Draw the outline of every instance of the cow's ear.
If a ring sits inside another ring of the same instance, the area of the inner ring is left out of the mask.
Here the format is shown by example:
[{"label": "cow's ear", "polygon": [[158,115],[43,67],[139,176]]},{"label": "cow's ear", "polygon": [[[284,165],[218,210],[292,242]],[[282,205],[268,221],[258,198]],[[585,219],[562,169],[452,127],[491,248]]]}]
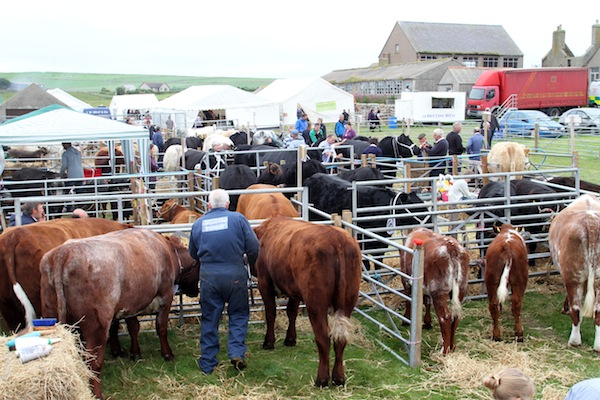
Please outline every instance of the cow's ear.
[{"label": "cow's ear", "polygon": [[498,234],[500,231],[500,227],[497,225],[493,225],[493,229],[494,233]]},{"label": "cow's ear", "polygon": [[518,226],[515,228],[517,232],[521,233],[523,231],[523,227],[522,226]]}]

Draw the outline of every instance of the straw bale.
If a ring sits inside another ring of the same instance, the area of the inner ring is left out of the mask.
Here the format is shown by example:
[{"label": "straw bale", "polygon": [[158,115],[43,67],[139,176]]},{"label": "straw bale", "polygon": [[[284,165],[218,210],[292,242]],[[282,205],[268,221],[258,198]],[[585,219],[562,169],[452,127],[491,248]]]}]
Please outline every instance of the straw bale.
[{"label": "straw bale", "polygon": [[69,327],[62,325],[57,325],[55,331],[46,337],[61,338],[61,342],[53,344],[53,348],[48,356],[22,364],[13,351],[9,352],[6,342],[14,337],[0,336],[0,399],[62,399],[85,400],[94,398],[89,387],[89,381],[93,375],[84,360],[89,358],[79,339],[79,335]]}]

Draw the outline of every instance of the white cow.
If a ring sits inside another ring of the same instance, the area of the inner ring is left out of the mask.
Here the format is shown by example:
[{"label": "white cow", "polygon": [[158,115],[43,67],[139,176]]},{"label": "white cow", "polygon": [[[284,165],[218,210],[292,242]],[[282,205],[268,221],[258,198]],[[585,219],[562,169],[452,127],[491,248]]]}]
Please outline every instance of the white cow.
[{"label": "white cow", "polygon": [[[488,170],[490,173],[524,171],[529,165],[529,157],[530,149],[521,144],[514,142],[499,142],[494,145],[487,156]],[[523,176],[512,176],[511,179],[521,179]]]}]

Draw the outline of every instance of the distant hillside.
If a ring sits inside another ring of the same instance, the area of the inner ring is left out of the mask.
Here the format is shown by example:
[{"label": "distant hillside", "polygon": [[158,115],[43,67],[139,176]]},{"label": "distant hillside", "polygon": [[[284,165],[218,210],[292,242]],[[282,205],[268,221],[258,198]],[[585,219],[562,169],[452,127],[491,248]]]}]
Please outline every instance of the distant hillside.
[{"label": "distant hillside", "polygon": [[137,88],[144,82],[165,82],[171,87],[172,91],[180,91],[190,86],[196,85],[219,84],[226,84],[246,90],[253,91],[272,82],[275,79],[259,78],[204,77],[163,75],[144,75],[110,74],[65,73],[57,72],[26,72],[20,73],[0,72],[0,78],[4,78],[14,83],[34,83],[43,85],[46,89],[59,88],[68,92],[93,92],[98,93],[104,88],[114,92],[116,88],[125,85],[131,85]]}]

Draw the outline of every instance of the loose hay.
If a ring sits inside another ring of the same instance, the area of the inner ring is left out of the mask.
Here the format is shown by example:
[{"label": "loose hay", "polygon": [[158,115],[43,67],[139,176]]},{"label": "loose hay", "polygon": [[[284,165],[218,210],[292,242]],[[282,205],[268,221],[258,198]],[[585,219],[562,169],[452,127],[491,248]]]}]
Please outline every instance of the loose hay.
[{"label": "loose hay", "polygon": [[82,345],[77,334],[64,325],[57,325],[55,331],[49,337],[62,339],[59,343],[54,344],[52,350],[48,356],[22,364],[13,351],[9,352],[6,342],[13,337],[0,336],[0,399],[64,399],[82,400],[94,398],[90,390],[89,381],[93,374],[86,365],[84,359],[90,359]]},{"label": "loose hay", "polygon": [[[461,395],[460,399],[490,399],[490,392],[482,386],[483,379],[490,374],[496,373],[507,367],[518,368],[531,378],[536,386],[536,398],[547,400],[563,399],[573,383],[586,378],[554,362],[548,357],[549,352],[555,352],[550,347],[544,344],[534,350],[523,348],[522,344],[513,343],[494,342],[476,333],[477,338],[469,339],[469,348],[460,350],[445,356],[437,353],[432,355],[432,361],[438,365],[425,366],[423,370],[430,378],[422,382],[422,389],[438,392],[449,386],[455,386],[459,388]],[[536,339],[528,338],[528,340],[535,341]]]}]

